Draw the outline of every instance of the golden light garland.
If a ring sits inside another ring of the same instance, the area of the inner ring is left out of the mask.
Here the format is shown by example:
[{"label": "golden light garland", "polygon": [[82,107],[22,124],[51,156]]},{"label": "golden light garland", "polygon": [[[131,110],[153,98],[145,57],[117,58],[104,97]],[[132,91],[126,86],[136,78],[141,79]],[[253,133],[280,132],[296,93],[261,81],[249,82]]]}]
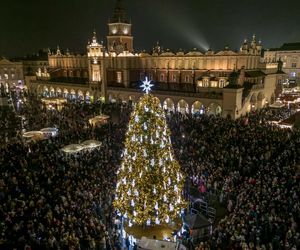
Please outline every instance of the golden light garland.
[{"label": "golden light garland", "polygon": [[186,205],[182,194],[184,185],[184,178],[180,171],[180,167],[174,156],[170,136],[170,132],[167,126],[165,115],[161,107],[158,99],[149,94],[145,94],[132,112],[126,136],[125,147],[122,158],[121,166],[118,172],[118,177],[116,191],[116,198],[113,205],[128,219],[129,224],[148,225],[167,223],[177,218],[182,210]]}]

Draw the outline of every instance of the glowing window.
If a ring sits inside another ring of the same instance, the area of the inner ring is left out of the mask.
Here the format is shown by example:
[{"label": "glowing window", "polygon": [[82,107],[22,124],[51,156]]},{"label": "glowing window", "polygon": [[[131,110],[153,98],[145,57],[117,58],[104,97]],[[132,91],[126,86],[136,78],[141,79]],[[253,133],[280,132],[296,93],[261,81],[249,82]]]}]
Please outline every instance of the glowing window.
[{"label": "glowing window", "polygon": [[116,34],[117,32],[117,28],[115,27],[113,27],[111,31],[113,33],[111,34]]},{"label": "glowing window", "polygon": [[219,87],[222,88],[225,86],[225,80],[224,79],[220,79],[219,83]]},{"label": "glowing window", "polygon": [[209,80],[208,79],[204,79],[203,83],[203,87],[208,87],[209,85]]},{"label": "glowing window", "polygon": [[100,81],[100,75],[98,70],[94,70],[96,71],[93,71],[93,81]]},{"label": "glowing window", "polygon": [[115,73],[117,73],[117,83],[121,83],[122,81],[122,72],[119,71]]},{"label": "glowing window", "polygon": [[211,87],[217,87],[218,85],[217,81],[211,81]]}]

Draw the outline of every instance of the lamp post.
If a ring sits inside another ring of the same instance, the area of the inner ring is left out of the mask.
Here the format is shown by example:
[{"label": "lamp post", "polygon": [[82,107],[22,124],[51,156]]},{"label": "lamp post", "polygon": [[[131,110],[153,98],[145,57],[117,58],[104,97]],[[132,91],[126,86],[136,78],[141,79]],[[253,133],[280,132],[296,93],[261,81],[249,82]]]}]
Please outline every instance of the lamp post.
[{"label": "lamp post", "polygon": [[102,46],[101,50],[102,52],[102,63],[101,72],[102,76],[101,83],[101,95],[104,100],[102,101],[106,102],[107,100],[107,87],[106,70],[106,50],[105,46]]}]

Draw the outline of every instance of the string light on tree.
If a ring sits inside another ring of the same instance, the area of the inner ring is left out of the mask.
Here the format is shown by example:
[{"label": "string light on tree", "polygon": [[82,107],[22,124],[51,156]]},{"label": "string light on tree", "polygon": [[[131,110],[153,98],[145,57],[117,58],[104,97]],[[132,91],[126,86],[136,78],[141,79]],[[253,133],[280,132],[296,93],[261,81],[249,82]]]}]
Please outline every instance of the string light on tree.
[{"label": "string light on tree", "polygon": [[186,203],[183,198],[184,177],[181,173],[180,167],[174,156],[170,136],[170,131],[167,125],[165,114],[157,98],[148,93],[153,85],[147,77],[141,86],[145,94],[136,105],[130,119],[127,133],[126,134],[125,147],[120,168],[117,177],[116,195],[119,199],[115,199],[114,204],[115,208],[122,214],[126,214],[128,221],[130,220],[133,225],[139,225],[148,226],[168,223],[175,220],[180,215],[181,209],[186,208]]}]

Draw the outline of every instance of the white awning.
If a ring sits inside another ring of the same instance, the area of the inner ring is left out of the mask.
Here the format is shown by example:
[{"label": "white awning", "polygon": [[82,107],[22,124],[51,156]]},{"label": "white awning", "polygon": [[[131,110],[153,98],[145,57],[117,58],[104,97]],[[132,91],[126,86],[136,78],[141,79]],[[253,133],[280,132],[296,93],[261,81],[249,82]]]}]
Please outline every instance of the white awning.
[{"label": "white awning", "polygon": [[[138,248],[138,249],[151,250],[156,250],[160,249],[169,250],[176,250],[177,244],[178,243],[173,242],[156,240],[154,239],[149,239],[145,237],[142,237],[140,241],[137,242]],[[186,248],[180,248],[183,250]]]}]

